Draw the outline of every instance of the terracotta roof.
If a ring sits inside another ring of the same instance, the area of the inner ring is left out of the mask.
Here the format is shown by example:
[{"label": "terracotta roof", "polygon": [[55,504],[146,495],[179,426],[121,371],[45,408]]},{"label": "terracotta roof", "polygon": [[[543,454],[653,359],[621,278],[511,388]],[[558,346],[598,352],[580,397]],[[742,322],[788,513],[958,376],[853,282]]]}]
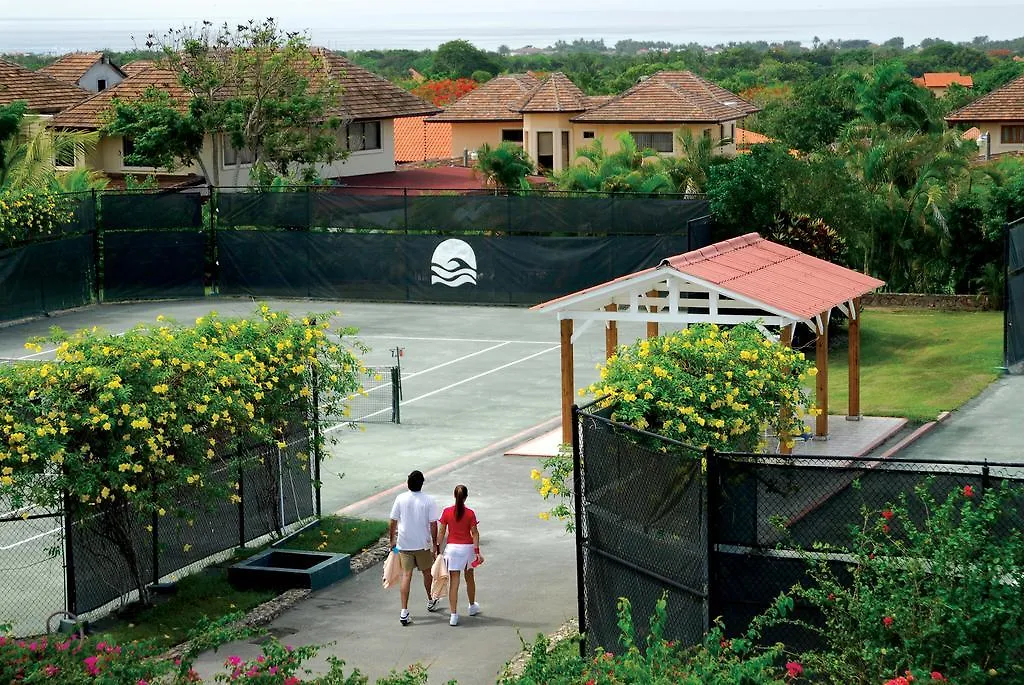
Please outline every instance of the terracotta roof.
[{"label": "terracotta roof", "polygon": [[966,140],[978,140],[981,135],[981,130],[977,127],[971,127],[961,133],[961,139]]},{"label": "terracotta roof", "polygon": [[58,112],[83,100],[90,95],[88,91],[6,60],[0,58],[0,105],[5,105],[17,101],[26,101],[30,112],[40,114],[50,114]]},{"label": "terracotta roof", "polygon": [[922,77],[912,79],[915,84],[928,88],[946,88],[953,84],[957,84],[966,87],[973,87],[973,78],[969,75],[962,75],[957,72],[925,72]]},{"label": "terracotta roof", "polygon": [[394,128],[395,144],[395,162],[411,162],[452,158],[452,147],[451,124],[426,122],[425,117],[408,117],[395,120]]},{"label": "terracotta roof", "polygon": [[647,122],[654,123],[713,122],[733,120],[758,111],[758,107],[744,100],[739,96],[712,83],[688,71],[660,71],[602,105],[576,116],[571,120],[576,122],[639,123]]},{"label": "terracotta roof", "polygon": [[326,65],[328,72],[342,87],[341,107],[336,113],[355,119],[374,119],[429,115],[440,112],[440,108],[433,105],[385,79],[357,65],[341,56],[321,48],[316,48]]},{"label": "terracotta roof", "polygon": [[586,109],[590,109],[595,108],[608,102],[614,98],[614,95],[599,95],[597,96],[586,96],[585,101]]},{"label": "terracotta roof", "polygon": [[137,60],[121,66],[121,70],[128,76],[133,76],[144,70],[156,66],[156,62],[152,60]]},{"label": "terracotta roof", "polygon": [[1020,76],[1001,87],[987,94],[947,116],[946,120],[950,122],[996,121],[1013,121],[1024,120],[1024,76]]},{"label": "terracotta roof", "polygon": [[[91,67],[104,59],[104,52],[77,52],[64,55],[51,64],[43,67],[39,71],[59,80],[76,85]],[[107,61],[109,65],[123,74],[128,75],[112,62]]]},{"label": "terracotta roof", "polygon": [[738,127],[735,127],[735,142],[737,146],[747,146],[755,144],[763,144],[777,142],[772,138],[759,133]]},{"label": "terracotta roof", "polygon": [[151,68],[128,78],[109,88],[94,94],[87,99],[55,116],[50,125],[67,128],[98,129],[104,127],[106,113],[111,109],[113,99],[131,100],[142,96],[148,88],[153,87],[168,93],[176,100],[179,107],[183,112],[187,104],[187,94],[178,84],[174,73],[166,70]]},{"label": "terracotta roof", "polygon": [[[340,83],[342,89],[341,106],[330,113],[344,116],[357,120],[423,115],[440,111],[436,107],[341,57],[322,51],[329,75]],[[155,67],[141,71],[110,88],[94,95],[75,107],[54,118],[53,125],[74,128],[100,128],[104,125],[103,117],[114,98],[129,99],[139,97],[151,86],[167,92],[185,108],[189,95],[178,85],[175,73]]]},{"label": "terracotta roof", "polygon": [[548,76],[529,92],[510,105],[511,110],[523,113],[558,112],[581,112],[587,110],[587,97],[563,72],[554,72]]},{"label": "terracotta roof", "polygon": [[430,117],[429,121],[434,122],[512,121],[522,121],[522,114],[511,110],[510,106],[537,86],[540,82],[534,77],[527,74],[510,74],[497,76],[457,100],[439,114]]},{"label": "terracotta roof", "polygon": [[664,259],[657,267],[647,269],[535,306],[533,310],[557,310],[567,308],[568,300],[577,300],[581,295],[600,290],[607,292],[608,286],[647,276],[657,270],[671,270],[768,309],[805,320],[884,285],[883,281],[814,257],[760,237],[757,233],[751,233],[696,250]]}]

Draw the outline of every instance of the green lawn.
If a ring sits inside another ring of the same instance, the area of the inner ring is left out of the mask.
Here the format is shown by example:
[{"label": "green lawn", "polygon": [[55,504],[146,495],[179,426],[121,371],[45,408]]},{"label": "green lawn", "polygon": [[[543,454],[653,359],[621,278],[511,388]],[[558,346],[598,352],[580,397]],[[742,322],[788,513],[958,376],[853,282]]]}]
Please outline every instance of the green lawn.
[{"label": "green lawn", "polygon": [[[861,331],[861,413],[865,415],[905,417],[914,420],[934,420],[939,412],[956,408],[976,395],[997,377],[1002,361],[1002,314],[998,312],[944,312],[925,310],[902,310],[868,309],[864,313]],[[846,346],[831,353],[829,362],[830,412],[842,414],[847,410],[848,386],[848,359]],[[813,346],[808,353],[813,357]]]},{"label": "green lawn", "polygon": [[[151,639],[164,646],[169,647],[183,642],[189,632],[203,616],[213,618],[236,612],[245,612],[275,596],[273,591],[239,591],[232,587],[227,579],[226,567],[216,567],[183,579],[177,583],[177,592],[166,598],[159,598],[155,605],[141,610],[135,615],[101,628],[116,642]],[[311,527],[285,544],[288,549],[302,549],[351,554],[357,554],[376,542],[387,529],[387,522],[327,516],[322,519],[320,527]],[[228,564],[259,552],[262,548],[240,550]]]}]

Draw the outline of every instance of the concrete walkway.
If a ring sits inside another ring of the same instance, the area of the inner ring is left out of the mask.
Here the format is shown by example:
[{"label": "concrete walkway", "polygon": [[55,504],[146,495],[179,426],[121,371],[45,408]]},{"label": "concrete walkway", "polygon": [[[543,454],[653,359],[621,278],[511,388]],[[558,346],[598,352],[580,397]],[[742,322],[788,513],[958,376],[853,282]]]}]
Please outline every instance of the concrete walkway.
[{"label": "concrete walkway", "polygon": [[[398,621],[400,603],[397,589],[384,591],[381,586],[381,564],[309,597],[271,623],[268,629],[289,645],[336,642],[321,653],[321,657],[333,654],[374,679],[417,662],[429,667],[429,683],[444,683],[453,678],[464,684],[492,684],[503,665],[521,649],[520,636],[529,642],[539,633],[549,633],[576,615],[575,540],[556,522],[539,520],[538,513],[544,508],[529,474],[539,463],[533,458],[502,456],[503,446],[492,454],[461,463],[447,473],[429,476],[425,488],[442,506],[450,505],[455,484],[465,483],[470,491],[468,504],[480,517],[481,547],[487,562],[477,571],[478,598],[484,613],[469,618],[464,589],[460,596],[461,625],[449,627],[447,604],[443,599],[436,613],[426,613],[424,591],[418,574],[414,579],[410,605],[414,623],[403,628]],[[260,648],[254,643],[237,643],[201,657],[197,669],[206,678],[230,655],[255,656]],[[381,519],[388,517],[393,497],[387,492],[346,508],[346,513]],[[310,667],[322,667],[327,661],[319,657]]]},{"label": "concrete walkway", "polygon": [[1024,375],[1001,377],[979,395],[954,412],[949,418],[897,456],[904,458],[921,458],[947,460],[982,460],[1010,462],[1024,462],[1024,428],[1022,424],[1024,401]]}]

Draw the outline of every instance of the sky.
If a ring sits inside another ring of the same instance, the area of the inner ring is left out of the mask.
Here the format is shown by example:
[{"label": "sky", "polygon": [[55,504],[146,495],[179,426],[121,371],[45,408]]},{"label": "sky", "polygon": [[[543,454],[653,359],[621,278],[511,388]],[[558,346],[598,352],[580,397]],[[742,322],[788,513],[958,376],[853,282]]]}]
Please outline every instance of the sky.
[{"label": "sky", "polygon": [[235,22],[254,17],[276,16],[284,28],[307,31],[314,43],[337,49],[363,49],[375,47],[434,47],[442,41],[461,37],[489,50],[504,44],[514,48],[527,44],[543,46],[560,39],[603,38],[610,45],[624,38],[707,44],[752,40],[797,40],[809,45],[815,35],[825,40],[863,38],[879,42],[899,34],[911,45],[928,36],[967,41],[977,35],[1008,39],[1024,33],[1024,3],[1019,0],[980,0],[980,4],[961,0],[848,0],[841,2],[817,0],[739,0],[718,4],[685,0],[643,0],[637,3],[601,0],[451,0],[430,3],[423,0],[284,0],[175,0],[171,3],[116,0],[88,3],[77,0],[47,0],[46,5],[0,0],[0,51],[130,48],[132,35],[140,45],[146,33],[206,19]]}]

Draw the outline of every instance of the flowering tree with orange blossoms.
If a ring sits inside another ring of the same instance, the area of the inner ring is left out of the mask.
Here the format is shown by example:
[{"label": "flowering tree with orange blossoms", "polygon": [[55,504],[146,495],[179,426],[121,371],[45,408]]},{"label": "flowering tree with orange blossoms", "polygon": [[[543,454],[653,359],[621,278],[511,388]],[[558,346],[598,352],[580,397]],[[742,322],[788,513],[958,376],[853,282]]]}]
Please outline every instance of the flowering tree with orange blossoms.
[{"label": "flowering tree with orange blossoms", "polygon": [[444,79],[425,82],[416,86],[411,92],[415,95],[430,102],[436,106],[441,107],[447,106],[478,87],[479,83],[469,78],[460,78],[458,79]]},{"label": "flowering tree with orange blossoms", "polygon": [[[212,312],[187,326],[160,319],[153,325],[141,325],[116,336],[95,328],[70,334],[57,331],[47,340],[57,345],[55,361],[19,362],[0,367],[0,494],[16,508],[31,504],[49,508],[71,507],[99,522],[129,566],[142,597],[146,593],[125,517],[176,512],[183,492],[193,501],[239,500],[235,484],[208,476],[232,462],[241,447],[277,442],[282,448],[288,430],[310,430],[314,420],[346,414],[345,399],[361,389],[360,344],[345,341],[355,329],[329,333],[329,315],[297,319],[264,306],[249,318],[223,318]],[[313,395],[322,397],[319,410],[314,412]],[[26,345],[41,351],[40,339]]]}]

